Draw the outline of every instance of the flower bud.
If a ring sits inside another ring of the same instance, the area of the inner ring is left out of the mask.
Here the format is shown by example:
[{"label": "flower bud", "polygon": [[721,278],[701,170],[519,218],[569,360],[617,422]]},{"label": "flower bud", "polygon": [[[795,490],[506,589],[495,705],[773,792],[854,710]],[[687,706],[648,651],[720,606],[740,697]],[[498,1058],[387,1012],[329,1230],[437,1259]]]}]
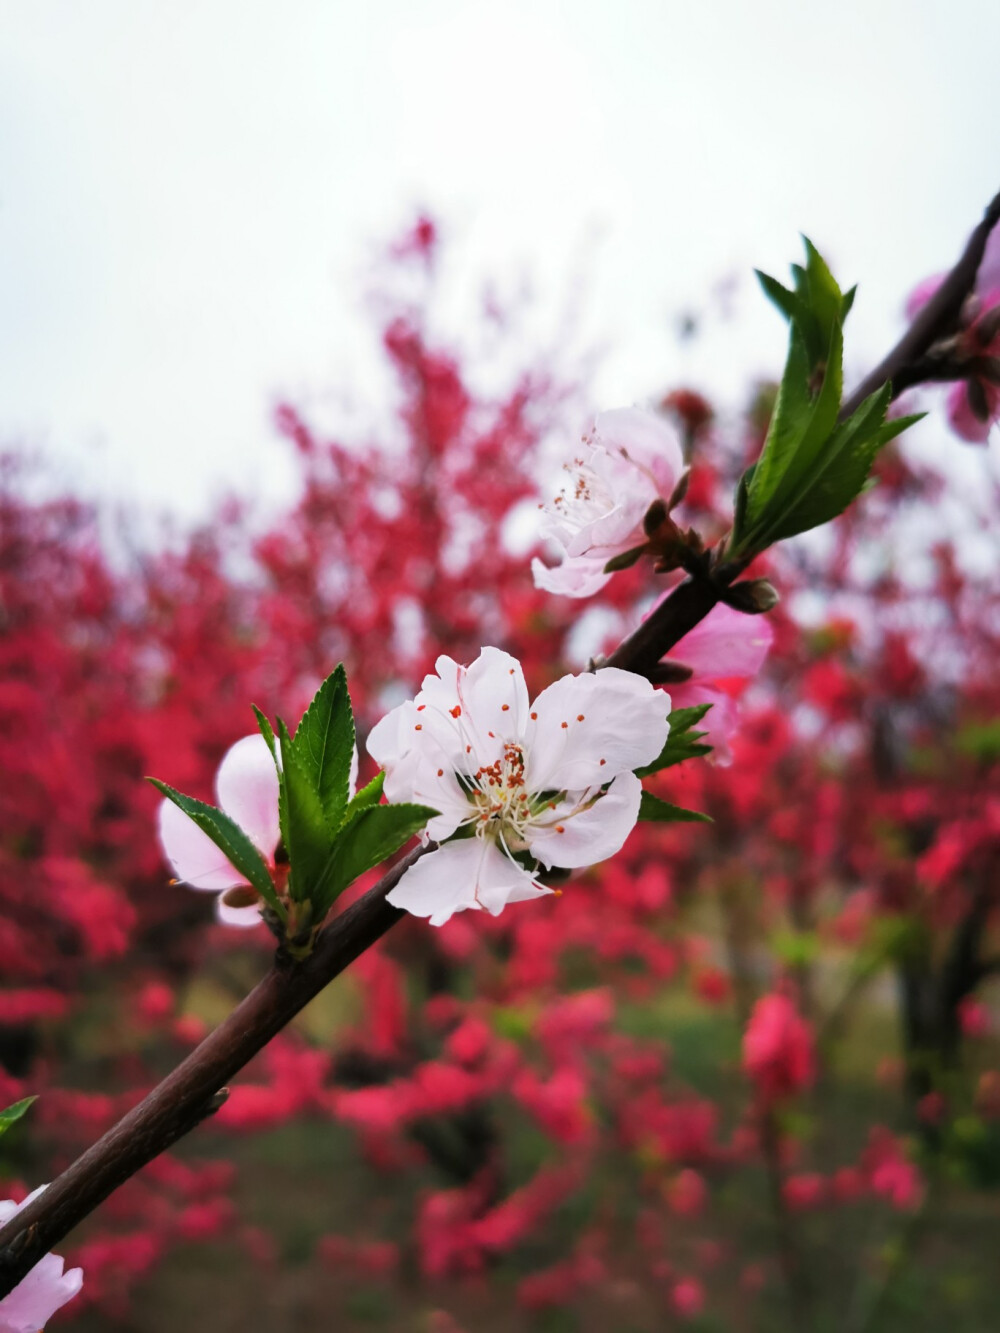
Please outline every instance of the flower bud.
[{"label": "flower bud", "polygon": [[778,592],[767,579],[762,578],[738,583],[729,588],[723,595],[722,600],[728,605],[746,614],[762,614],[770,611],[777,605],[780,599]]}]

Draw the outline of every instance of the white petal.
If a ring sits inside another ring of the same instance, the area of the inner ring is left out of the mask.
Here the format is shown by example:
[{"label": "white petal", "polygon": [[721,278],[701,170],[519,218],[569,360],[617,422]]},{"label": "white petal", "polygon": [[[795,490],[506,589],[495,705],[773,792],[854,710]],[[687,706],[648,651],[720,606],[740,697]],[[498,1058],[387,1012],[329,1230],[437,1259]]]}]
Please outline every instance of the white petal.
[{"label": "white petal", "polygon": [[517,659],[494,647],[486,647],[468,668],[461,667],[450,658],[441,656],[436,663],[438,674],[426,677],[416,702],[450,722],[461,745],[460,753],[469,756],[462,762],[464,771],[475,772],[480,766],[494,762],[502,753],[504,741],[521,739],[527,721],[528,698],[522,670]]},{"label": "white petal", "polygon": [[83,1279],[82,1269],[76,1268],[64,1273],[64,1260],[56,1254],[49,1253],[45,1255],[0,1303],[0,1329],[14,1333],[24,1333],[43,1329],[55,1312],[75,1296],[81,1290]]},{"label": "white petal", "polygon": [[222,894],[216,901],[216,914],[219,921],[224,924],[243,928],[252,927],[261,923],[261,914],[259,905],[253,905],[242,907],[231,907],[224,903]]},{"label": "white petal", "polygon": [[216,790],[220,806],[245,832],[267,861],[272,859],[280,837],[278,806],[279,796],[279,782],[274,760],[263,736],[258,733],[241,739],[230,748],[221,762],[216,779]]},{"label": "white petal", "polygon": [[423,857],[404,874],[399,884],[386,896],[390,904],[418,916],[429,917],[431,925],[442,926],[454,913],[464,910],[486,910],[497,916],[506,903],[542,896],[551,891],[535,885],[530,874],[508,858],[491,842],[476,838],[469,838],[450,843]]},{"label": "white petal", "polygon": [[605,559],[594,560],[587,557],[565,558],[559,566],[550,568],[535,556],[530,564],[535,586],[553,594],[575,597],[589,597],[601,590],[610,580],[613,575],[604,573]]},{"label": "white petal", "polygon": [[158,821],[161,845],[173,868],[176,878],[192,888],[204,890],[222,890],[247,883],[245,877],[241,875],[205,833],[171,801],[165,799],[159,808]]},{"label": "white petal", "polygon": [[576,812],[573,797],[558,803],[555,809],[545,812],[544,822],[533,823],[526,837],[532,854],[547,867],[557,866],[570,869],[593,865],[610,857],[620,850],[637,821],[642,790],[641,781],[630,771],[617,777],[607,792],[586,808]]},{"label": "white petal", "polygon": [[669,734],[670,698],[662,691],[655,690],[645,678],[614,668],[605,668],[597,672],[563,677],[543,691],[534,703],[527,738],[526,779],[529,790],[535,793],[545,790],[578,791],[610,781],[620,773],[631,771],[657,758]]}]

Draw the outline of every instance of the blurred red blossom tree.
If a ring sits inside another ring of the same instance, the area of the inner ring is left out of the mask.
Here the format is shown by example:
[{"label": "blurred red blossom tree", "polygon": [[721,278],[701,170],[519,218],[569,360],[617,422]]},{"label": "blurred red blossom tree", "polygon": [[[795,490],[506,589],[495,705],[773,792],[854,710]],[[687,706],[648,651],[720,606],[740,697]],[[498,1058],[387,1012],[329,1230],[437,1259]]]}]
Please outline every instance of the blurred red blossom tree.
[{"label": "blurred red blossom tree", "polygon": [[[762,673],[704,678],[716,701],[715,755],[658,778],[663,795],[712,814],[714,826],[638,827],[621,856],[567,884],[562,897],[434,929],[407,919],[261,1056],[191,1145],[158,1159],[120,1190],[64,1251],[87,1272],[83,1294],[63,1317],[123,1321],[175,1246],[239,1243],[249,1264],[272,1273],[287,1239],[253,1202],[254,1141],[293,1124],[310,1146],[337,1133],[358,1159],[346,1179],[305,1166],[313,1191],[353,1190],[357,1224],[333,1228],[320,1205],[300,1204],[300,1273],[336,1273],[338,1301],[364,1283],[406,1292],[406,1308],[427,1310],[427,1326],[577,1327],[543,1322],[556,1309],[581,1327],[785,1327],[786,1311],[827,1310],[828,1327],[876,1328],[899,1294],[904,1257],[935,1220],[979,1210],[997,1234],[1000,1173],[1000,1058],[988,984],[1000,967],[996,920],[1000,824],[1000,586],[995,576],[1000,490],[985,465],[974,514],[949,522],[948,447],[933,468],[890,445],[876,464],[877,488],[826,531],[755,562],[783,592]],[[94,511],[75,500],[26,501],[22,462],[6,459],[0,492],[0,1061],[0,1105],[39,1092],[31,1123],[4,1146],[12,1196],[57,1171],[149,1088],[252,974],[269,936],[225,931],[203,897],[168,883],[154,834],[156,796],[140,779],[150,771],[203,796],[224,749],[250,729],[249,703],[292,715],[339,660],[346,664],[362,736],[445,652],[465,663],[491,642],[520,658],[532,692],[581,663],[581,605],[596,653],[634,625],[668,583],[635,566],[582,605],[538,591],[507,537],[513,516],[538,502],[544,440],[567,416],[568,389],[553,371],[524,368],[496,398],[477,392],[461,355],[430,335],[441,240],[425,219],[388,256],[382,347],[396,381],[396,428],[375,445],[323,439],[291,402],[274,416],[302,471],[299,502],[261,532],[235,504],[188,538],[124,564],[107,556]],[[682,386],[662,399],[685,439],[691,475],[682,513],[710,540],[727,529],[732,485],[760,446],[759,404],[730,430],[702,396]],[[392,286],[416,267],[426,280],[422,305]],[[953,1293],[924,1274],[926,1308],[941,1313]],[[968,559],[970,526],[992,558]]]}]

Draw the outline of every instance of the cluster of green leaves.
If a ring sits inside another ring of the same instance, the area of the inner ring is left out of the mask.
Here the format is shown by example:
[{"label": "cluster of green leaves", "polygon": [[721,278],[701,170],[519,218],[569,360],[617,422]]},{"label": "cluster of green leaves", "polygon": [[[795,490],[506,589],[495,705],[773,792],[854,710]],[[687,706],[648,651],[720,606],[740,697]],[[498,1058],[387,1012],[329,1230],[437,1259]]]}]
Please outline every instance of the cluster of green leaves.
[{"label": "cluster of green leaves", "polygon": [[[279,780],[279,813],[282,845],[289,864],[287,901],[300,907],[292,916],[296,928],[320,923],[337,897],[358,877],[396,852],[438,812],[418,804],[381,804],[383,773],[352,797],[350,777],[355,749],[355,724],[344,668],[340,664],[321,686],[292,735],[279,717],[276,732],[267,717],[255,707],[258,725],[274,759]],[[201,827],[283,923],[290,921],[286,901],[280,896],[263,857],[246,833],[223,811],[182,794],[154,778],[152,783]]]},{"label": "cluster of green leaves", "polygon": [[843,294],[823,259],[806,238],[806,266],[792,265],[794,288],[790,290],[771,277],[757,273],[766,294],[790,322],[788,356],[761,456],[742,476],[736,496],[735,517],[727,555],[735,559],[750,558],[773,543],[821,525],[839,515],[863,489],[878,449],[919,419],[919,415],[886,420],[892,389],[888,382],[870,396],[845,420],[840,419],[843,378],[843,325],[854,301],[855,289]]},{"label": "cluster of green leaves", "polygon": [[[692,758],[703,756],[711,752],[712,747],[702,741],[707,732],[694,729],[713,705],[703,705],[675,710],[670,713],[670,731],[666,742],[660,754],[652,763],[636,770],[636,775],[642,779]],[[709,816],[667,802],[643,789],[639,814],[639,821],[663,823],[674,822],[712,822]]]}]

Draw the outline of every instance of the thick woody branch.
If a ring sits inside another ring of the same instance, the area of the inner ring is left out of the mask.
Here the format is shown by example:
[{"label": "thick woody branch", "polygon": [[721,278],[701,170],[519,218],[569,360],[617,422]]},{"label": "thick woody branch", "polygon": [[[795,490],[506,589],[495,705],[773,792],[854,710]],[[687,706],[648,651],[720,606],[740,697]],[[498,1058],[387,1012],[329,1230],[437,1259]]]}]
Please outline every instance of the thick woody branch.
[{"label": "thick woody branch", "polygon": [[[195,1049],[179,1067],[0,1231],[0,1298],[7,1294],[33,1267],[120,1185],[194,1128],[216,1109],[226,1084],[331,981],[404,915],[384,901],[403,873],[423,852],[419,849],[403,859],[368,892],[321,931],[312,955],[298,963],[279,953],[268,973],[232,1014]],[[845,416],[886,379],[892,379],[894,395],[915,381],[906,377],[934,343],[954,330],[963,303],[973,287],[987,237],[1000,216],[1000,195],[996,196],[951,274],[898,344],[844,405]],[[647,676],[670,649],[709,614],[744,567],[731,562],[688,577],[610,657],[607,664]]]}]

